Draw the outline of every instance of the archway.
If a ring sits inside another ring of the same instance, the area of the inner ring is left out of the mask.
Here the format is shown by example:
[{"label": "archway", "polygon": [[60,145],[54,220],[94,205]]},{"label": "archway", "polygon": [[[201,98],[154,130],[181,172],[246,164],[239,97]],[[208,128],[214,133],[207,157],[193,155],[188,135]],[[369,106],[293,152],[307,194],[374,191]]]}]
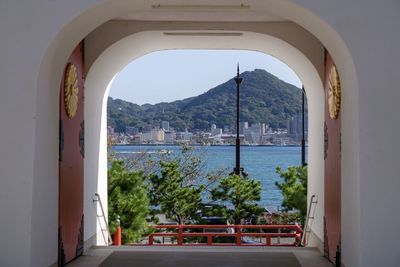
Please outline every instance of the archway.
[{"label": "archway", "polygon": [[[52,141],[57,145],[57,120],[50,110],[57,110],[57,104],[53,104],[57,94],[50,88],[59,83],[65,59],[72,50],[75,44],[86,35],[89,31],[97,26],[102,19],[96,18],[100,13],[107,14],[106,19],[116,17],[123,12],[124,4],[114,6],[109,2],[89,10],[67,25],[63,30],[58,32],[56,39],[51,43],[42,62],[38,82],[38,95],[44,95],[37,100],[38,125],[45,125],[48,121],[52,122],[49,128],[37,127],[36,146],[37,159],[35,163],[36,169],[34,183],[34,191],[41,187],[54,172],[57,161],[52,158],[57,153],[57,148],[52,146],[42,149],[42,145]],[[343,198],[350,197],[354,198],[345,213],[355,213],[358,209],[358,169],[351,166],[357,166],[356,161],[357,157],[353,157],[354,153],[358,153],[357,142],[351,143],[351,140],[357,137],[358,126],[353,124],[353,116],[357,116],[357,106],[357,102],[355,97],[357,88],[354,69],[347,49],[340,37],[327,25],[317,17],[301,7],[288,3],[282,3],[270,2],[261,4],[261,11],[271,7],[284,17],[303,25],[318,37],[332,53],[339,68],[346,75],[342,78],[343,88],[353,88],[345,92],[343,107],[343,112],[353,115],[343,120],[343,144],[346,149],[342,151],[344,159],[349,159],[343,167],[342,178],[352,181],[350,188],[353,192],[343,195]],[[32,220],[32,228],[41,229],[40,225],[46,225],[46,222],[52,222],[53,227],[56,207],[52,207],[51,214],[40,217],[35,215]],[[347,251],[348,255],[360,245],[356,243],[352,244],[353,240],[358,240],[358,231],[344,233],[343,245],[349,244]],[[55,193],[50,189],[45,191],[43,198],[33,197],[33,207],[40,207],[43,203],[43,199],[55,199]],[[89,169],[85,176],[93,176],[100,167],[94,162],[88,162]],[[92,106],[100,106],[99,101],[103,104],[102,97],[90,99],[86,98],[89,109],[89,101],[98,102]],[[45,178],[41,178],[43,164],[42,159],[46,159],[46,165]],[[51,259],[55,256],[54,248],[51,248],[45,258]],[[298,71],[307,89],[314,87],[307,85],[307,78]],[[49,243],[43,245],[43,247],[51,247],[47,244],[56,244],[56,237],[52,236]],[[47,232],[42,230],[33,234],[39,238]],[[282,57],[277,56],[294,69],[298,69]],[[93,142],[99,145],[101,141],[100,135],[98,140]],[[317,22],[321,23],[318,28],[312,24]],[[103,85],[108,83],[113,77],[107,77],[108,81],[103,83]],[[87,79],[87,87],[90,83],[89,73]],[[96,116],[97,122],[101,121],[101,117]],[[33,256],[36,248],[32,245]],[[328,42],[333,39],[334,46]],[[90,21],[83,27],[85,21]],[[98,170],[99,174],[105,170]],[[92,197],[85,194],[85,198]],[[117,69],[119,67],[108,65]],[[86,11],[86,6],[81,8]],[[300,53],[300,58],[305,59]],[[91,135],[87,130],[86,135]],[[357,196],[352,196],[355,191]],[[164,46],[157,49],[165,49]],[[322,150],[322,144],[318,145]],[[288,44],[281,42],[284,46]],[[321,28],[327,31],[322,32]],[[102,151],[97,154],[102,155]],[[316,73],[315,68],[312,72]],[[66,37],[68,41],[64,42]],[[85,114],[89,116],[90,112]]]}]

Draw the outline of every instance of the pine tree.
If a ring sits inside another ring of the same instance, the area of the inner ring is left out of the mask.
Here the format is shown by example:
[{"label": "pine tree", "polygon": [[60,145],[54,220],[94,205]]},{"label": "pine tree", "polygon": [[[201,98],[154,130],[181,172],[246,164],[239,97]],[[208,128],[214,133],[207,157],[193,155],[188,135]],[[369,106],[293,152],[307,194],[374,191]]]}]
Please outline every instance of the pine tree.
[{"label": "pine tree", "polygon": [[201,194],[205,186],[201,185],[195,186],[181,170],[179,160],[173,160],[168,162],[162,161],[160,162],[161,168],[161,175],[156,174],[150,175],[151,187],[150,192],[151,204],[160,206],[160,211],[166,215],[166,217],[175,221],[179,224],[187,224],[196,219],[196,212],[199,208],[201,204]]},{"label": "pine tree", "polygon": [[285,172],[279,165],[276,169],[276,172],[284,179],[282,183],[276,182],[276,186],[281,190],[283,197],[282,206],[285,211],[294,210],[299,211],[302,225],[304,225],[306,215],[307,211],[307,167],[297,166],[290,166]]},{"label": "pine tree", "polygon": [[261,182],[249,178],[236,175],[230,175],[221,180],[218,186],[211,191],[212,199],[215,201],[220,201],[222,205],[227,204],[233,208],[226,210],[230,220],[231,220],[236,224],[240,224],[244,221],[253,221],[263,212],[263,208],[258,205],[257,201],[259,201],[261,197]]},{"label": "pine tree", "polygon": [[143,174],[140,172],[132,172],[127,169],[123,160],[111,160],[111,166],[108,171],[108,206],[110,231],[114,232],[117,226],[116,218],[120,217],[120,223],[123,230],[122,235],[123,243],[136,242],[145,234],[147,227],[146,219],[149,214],[149,200]]}]

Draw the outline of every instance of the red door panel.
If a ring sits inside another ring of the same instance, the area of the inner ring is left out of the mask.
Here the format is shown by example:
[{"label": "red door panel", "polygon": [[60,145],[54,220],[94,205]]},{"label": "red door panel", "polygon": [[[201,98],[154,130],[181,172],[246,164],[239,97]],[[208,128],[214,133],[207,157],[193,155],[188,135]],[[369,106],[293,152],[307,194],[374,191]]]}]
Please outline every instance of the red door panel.
[{"label": "red door panel", "polygon": [[[69,59],[66,68],[72,64],[76,69],[78,90],[76,98],[69,101],[64,98],[70,94],[65,92],[65,80],[67,76],[65,72],[61,83],[60,104],[60,150],[59,173],[59,266],[72,260],[82,254],[83,248],[83,162],[83,134],[84,128],[83,121],[84,117],[83,94],[83,62],[82,43],[75,48]],[[74,116],[68,116],[65,104],[77,100],[77,108]]]}]

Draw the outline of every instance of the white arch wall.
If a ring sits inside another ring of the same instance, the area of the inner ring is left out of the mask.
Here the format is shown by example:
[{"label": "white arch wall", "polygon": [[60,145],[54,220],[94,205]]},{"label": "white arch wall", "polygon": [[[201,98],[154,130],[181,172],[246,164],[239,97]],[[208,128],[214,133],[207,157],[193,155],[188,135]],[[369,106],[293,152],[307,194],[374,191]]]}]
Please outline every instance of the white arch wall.
[{"label": "white arch wall", "polygon": [[[85,115],[86,135],[95,140],[87,140],[85,146],[86,156],[85,160],[85,185],[88,184],[86,180],[95,177],[99,177],[99,184],[103,185],[102,189],[94,185],[94,187],[85,186],[85,220],[95,222],[95,214],[88,216],[93,210],[93,204],[89,196],[93,195],[94,190],[102,190],[102,195],[106,195],[107,174],[106,165],[107,160],[105,148],[107,140],[106,131],[106,107],[108,92],[106,88],[115,74],[134,59],[150,52],[166,49],[243,49],[254,50],[267,53],[280,59],[289,65],[300,77],[307,91],[309,110],[309,195],[315,194],[322,200],[324,199],[323,193],[324,189],[323,184],[324,165],[323,160],[323,133],[324,111],[324,98],[323,87],[318,72],[308,58],[301,53],[295,48],[285,42],[273,37],[256,33],[244,32],[243,36],[233,37],[219,37],[167,36],[161,31],[149,31],[134,34],[125,38],[106,49],[93,64],[86,78],[86,89]],[[312,245],[318,245],[322,250],[323,230],[323,201],[320,202],[317,206],[313,227],[314,239],[310,239]],[[94,228],[95,224],[91,223],[85,223],[85,240],[95,240],[92,236],[99,232],[99,228]],[[102,39],[96,39],[91,41],[98,46]],[[99,143],[103,152],[99,154]],[[324,53],[322,49],[317,53]],[[86,48],[90,50],[90,44]],[[99,114],[99,110],[104,111]]]},{"label": "white arch wall", "polygon": [[[1,97],[0,102],[0,176],[0,205],[1,221],[0,234],[7,243],[0,251],[0,266],[47,266],[57,260],[57,199],[58,175],[57,166],[58,118],[58,90],[62,72],[67,58],[77,43],[98,26],[110,19],[121,16],[133,10],[140,13],[147,1],[109,0],[77,0],[67,1],[27,0],[15,1],[8,0],[0,2],[0,33],[1,37],[0,64]],[[397,71],[400,60],[400,37],[397,33],[400,26],[399,1],[391,0],[382,2],[354,0],[344,1],[296,0],[247,0],[249,4],[260,13],[271,12],[278,16],[295,22],[308,30],[318,38],[333,56],[341,74],[343,88],[342,151],[342,259],[345,266],[396,266],[400,252],[396,234],[384,235],[375,229],[378,224],[381,229],[396,229],[400,217],[396,198],[400,184],[397,167],[399,157],[400,143],[396,141],[400,131],[397,115],[397,107],[399,96]],[[186,4],[223,4],[232,2],[225,0],[203,1],[187,0]],[[165,0],[171,4],[175,0]]]}]

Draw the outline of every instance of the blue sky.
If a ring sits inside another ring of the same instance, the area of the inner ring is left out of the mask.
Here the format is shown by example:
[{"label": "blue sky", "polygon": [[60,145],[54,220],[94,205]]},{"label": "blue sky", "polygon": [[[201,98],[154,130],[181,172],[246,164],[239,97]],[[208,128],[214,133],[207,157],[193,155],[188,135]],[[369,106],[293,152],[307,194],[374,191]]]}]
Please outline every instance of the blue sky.
[{"label": "blue sky", "polygon": [[260,52],[236,50],[166,50],[148,54],[141,57],[128,64],[115,78],[110,91],[109,96],[129,101],[138,104],[168,102],[198,95],[232,78],[236,75],[236,69],[238,62],[240,65],[240,72],[249,71],[256,69],[264,69],[281,79],[298,87],[301,87],[301,82],[295,73],[285,64],[273,57]]}]

